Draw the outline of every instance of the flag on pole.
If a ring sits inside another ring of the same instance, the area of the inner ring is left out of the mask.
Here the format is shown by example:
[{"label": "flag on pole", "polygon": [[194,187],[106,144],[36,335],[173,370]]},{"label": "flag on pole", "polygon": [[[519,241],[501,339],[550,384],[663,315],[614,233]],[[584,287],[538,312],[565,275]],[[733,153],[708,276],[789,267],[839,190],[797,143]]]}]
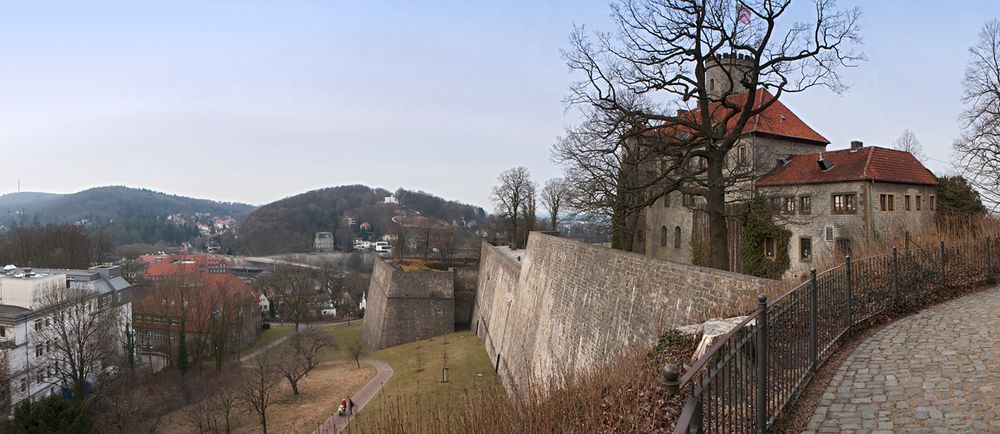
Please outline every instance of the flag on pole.
[{"label": "flag on pole", "polygon": [[750,24],[751,18],[751,13],[750,9],[745,6],[741,5],[738,9],[738,16],[737,23]]}]

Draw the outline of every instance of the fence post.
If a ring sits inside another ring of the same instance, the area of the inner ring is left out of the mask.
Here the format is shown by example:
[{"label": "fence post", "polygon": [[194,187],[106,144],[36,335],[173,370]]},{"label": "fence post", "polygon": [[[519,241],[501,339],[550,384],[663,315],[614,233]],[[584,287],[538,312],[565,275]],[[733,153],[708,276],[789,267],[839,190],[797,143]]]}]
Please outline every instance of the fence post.
[{"label": "fence post", "polygon": [[767,433],[768,411],[767,405],[768,401],[768,330],[767,297],[763,293],[758,296],[758,310],[757,323],[758,327],[757,338],[757,373],[756,371],[757,388],[756,413],[757,431],[761,433]]},{"label": "fence post", "polygon": [[892,281],[893,301],[894,307],[900,307],[899,281],[899,274],[898,263],[897,248],[894,246],[892,249]]},{"label": "fence post", "polygon": [[989,282],[993,282],[993,270],[991,258],[991,237],[986,237],[985,253],[986,269],[986,280]]},{"label": "fence post", "polygon": [[817,318],[818,316],[818,290],[817,273],[815,267],[811,271],[810,311],[810,335],[809,350],[811,371],[817,370],[818,350]]},{"label": "fence post", "polygon": [[945,253],[945,244],[944,240],[940,240],[940,285],[942,288],[945,287],[946,283],[945,264],[946,262]]},{"label": "fence post", "polygon": [[847,329],[851,328],[853,325],[853,277],[851,259],[850,254],[845,257],[845,265],[847,277]]}]

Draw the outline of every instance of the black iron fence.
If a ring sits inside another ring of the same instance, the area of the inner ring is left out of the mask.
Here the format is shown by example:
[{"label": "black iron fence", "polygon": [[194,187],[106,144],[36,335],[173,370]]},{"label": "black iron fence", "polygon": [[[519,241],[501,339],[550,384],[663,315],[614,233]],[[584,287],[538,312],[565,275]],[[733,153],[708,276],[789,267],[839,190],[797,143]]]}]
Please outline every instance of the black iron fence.
[{"label": "black iron fence", "polygon": [[955,289],[992,281],[994,273],[992,255],[999,254],[997,243],[988,238],[984,241],[951,246],[941,242],[939,246],[914,249],[858,260],[846,256],[844,264],[818,274],[813,270],[809,280],[770,302],[761,294],[758,308],[736,327],[720,339],[679,378],[676,365],[664,368],[663,381],[671,392],[685,391],[688,396],[676,426],[674,433],[728,432],[766,432],[783,410],[798,397],[822,362],[830,356],[844,336],[870,326],[875,318],[928,305],[947,298],[955,293]]}]

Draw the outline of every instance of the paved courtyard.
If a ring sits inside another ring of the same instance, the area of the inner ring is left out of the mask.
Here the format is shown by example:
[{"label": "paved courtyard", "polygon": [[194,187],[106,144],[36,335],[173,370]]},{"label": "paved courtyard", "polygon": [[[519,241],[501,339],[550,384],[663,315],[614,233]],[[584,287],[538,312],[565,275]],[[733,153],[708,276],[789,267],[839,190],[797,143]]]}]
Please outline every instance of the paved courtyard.
[{"label": "paved courtyard", "polygon": [[1000,292],[1000,288],[994,288],[983,292],[963,297],[931,308],[888,325],[859,345],[838,370],[809,423],[807,432],[1000,432]]}]

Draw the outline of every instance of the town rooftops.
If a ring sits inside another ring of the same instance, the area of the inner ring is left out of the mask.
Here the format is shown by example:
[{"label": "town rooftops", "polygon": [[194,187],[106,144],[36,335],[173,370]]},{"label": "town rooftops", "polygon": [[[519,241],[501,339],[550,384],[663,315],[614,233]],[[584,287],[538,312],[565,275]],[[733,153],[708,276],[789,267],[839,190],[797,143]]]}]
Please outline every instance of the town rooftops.
[{"label": "town rooftops", "polygon": [[[742,134],[756,134],[790,139],[816,145],[826,145],[831,142],[815,131],[779,100],[775,100],[760,113],[749,118],[743,130]],[[732,112],[729,108],[724,107],[719,103],[710,103],[708,109],[712,114],[720,122]],[[753,108],[757,109],[775,98],[766,90],[760,89],[756,91]],[[747,93],[730,96],[728,100],[739,106],[745,104]],[[683,134],[683,128],[673,129],[667,127],[659,132],[669,135]],[[735,115],[727,120],[727,127],[734,127],[739,116]],[[698,113],[695,111],[680,112],[678,116],[684,116],[684,113]]]},{"label": "town rooftops", "polygon": [[[757,186],[775,186],[853,181],[873,181],[937,186],[938,182],[934,175],[909,152],[902,151],[873,146],[856,149],[846,149],[821,153],[819,152],[792,156],[785,164],[780,165],[758,180]],[[822,170],[819,163],[820,157],[833,166],[826,170]]]}]

